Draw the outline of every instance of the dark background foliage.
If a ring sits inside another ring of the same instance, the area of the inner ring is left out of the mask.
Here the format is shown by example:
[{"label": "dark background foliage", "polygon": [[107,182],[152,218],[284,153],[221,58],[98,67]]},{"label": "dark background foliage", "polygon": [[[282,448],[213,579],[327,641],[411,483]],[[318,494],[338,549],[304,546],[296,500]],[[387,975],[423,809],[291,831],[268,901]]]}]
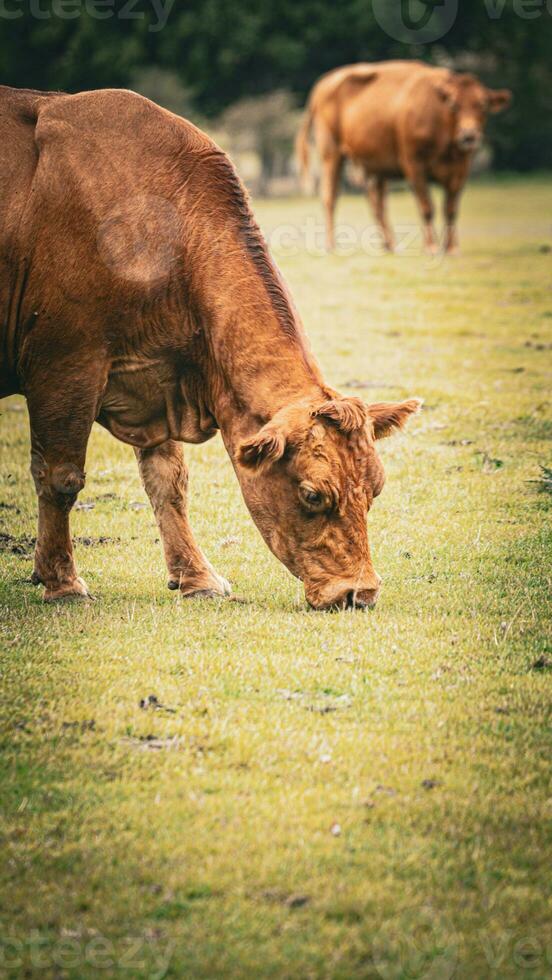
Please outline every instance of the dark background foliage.
[{"label": "dark background foliage", "polygon": [[[392,58],[415,58],[475,70],[489,85],[511,87],[516,95],[512,108],[489,128],[495,168],[523,170],[552,167],[552,0],[459,0],[459,11],[453,24],[440,40],[425,44],[402,43],[389,36],[378,23],[371,0],[174,0],[166,24],[161,28],[151,0],[113,0],[71,0],[0,0],[0,81],[12,85],[73,91],[88,88],[131,85],[138,71],[156,66],[179,78],[194,111],[212,119],[234,102],[277,90],[289,90],[300,105],[319,74],[343,63]],[[426,4],[443,5],[443,0],[410,0],[414,11]],[[388,0],[388,4],[400,5],[408,0]]]}]

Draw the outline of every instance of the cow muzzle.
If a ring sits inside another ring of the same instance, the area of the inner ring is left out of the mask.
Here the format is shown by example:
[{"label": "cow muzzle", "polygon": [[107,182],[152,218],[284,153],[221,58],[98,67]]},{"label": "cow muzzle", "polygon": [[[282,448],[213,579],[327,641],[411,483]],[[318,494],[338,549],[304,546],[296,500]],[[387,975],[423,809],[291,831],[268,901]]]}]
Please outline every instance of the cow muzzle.
[{"label": "cow muzzle", "polygon": [[481,139],[481,135],[476,129],[468,128],[459,130],[456,141],[458,146],[462,151],[467,152],[473,151],[479,147]]},{"label": "cow muzzle", "polygon": [[305,590],[307,601],[312,608],[318,611],[332,611],[362,609],[370,609],[375,606],[380,592],[381,578],[377,573],[373,572],[368,581],[362,583],[342,582],[338,585],[322,589],[310,589],[305,585]]}]

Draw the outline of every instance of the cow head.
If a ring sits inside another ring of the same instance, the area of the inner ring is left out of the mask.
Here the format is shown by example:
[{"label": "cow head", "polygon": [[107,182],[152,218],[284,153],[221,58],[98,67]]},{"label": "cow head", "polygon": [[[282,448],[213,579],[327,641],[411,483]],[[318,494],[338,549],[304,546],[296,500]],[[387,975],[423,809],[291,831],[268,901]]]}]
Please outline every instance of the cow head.
[{"label": "cow head", "polygon": [[266,543],[291,572],[303,581],[308,602],[316,609],[374,606],[378,595],[381,580],[373,567],[367,533],[367,514],[384,485],[385,475],[376,447],[377,440],[402,427],[410,415],[420,410],[421,400],[413,399],[399,403],[366,405],[358,398],[342,398],[332,393],[332,397],[318,404],[306,401],[293,404],[281,410],[255,434],[241,443],[237,453],[236,466],[246,503]]},{"label": "cow head", "polygon": [[498,113],[507,107],[511,100],[511,93],[508,89],[494,90],[487,88],[472,74],[452,74],[438,85],[438,94],[449,107],[454,116],[454,144],[463,152],[472,152],[478,148],[481,142],[488,113]]}]

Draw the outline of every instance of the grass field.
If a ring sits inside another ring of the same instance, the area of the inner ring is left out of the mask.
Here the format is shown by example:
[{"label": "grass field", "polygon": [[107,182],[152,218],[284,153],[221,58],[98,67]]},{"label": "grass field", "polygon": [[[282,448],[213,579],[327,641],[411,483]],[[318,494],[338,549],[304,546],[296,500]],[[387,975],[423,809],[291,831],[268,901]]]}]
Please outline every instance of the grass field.
[{"label": "grass field", "polygon": [[[551,545],[552,462],[552,180],[472,184],[464,202],[461,226],[463,253],[458,259],[428,259],[418,254],[419,238],[395,258],[358,247],[370,219],[361,198],[343,198],[338,215],[350,244],[331,257],[303,248],[295,230],[320,219],[316,201],[274,201],[257,205],[329,383],[373,401],[422,395],[427,407],[405,432],[381,446],[389,480],[370,517],[372,553],[385,585],[376,611],[327,615],[306,610],[301,587],[266,550],[245,509],[220,440],[190,449],[192,521],[204,550],[244,602],[177,600],[168,590],[158,535],[129,449],[98,429],[90,442],[83,508],[72,516],[80,569],[99,601],[88,605],[44,606],[29,580],[35,512],[24,401],[8,398],[0,407],[0,975],[9,977],[340,978],[543,978],[552,976]],[[416,217],[409,194],[392,198],[392,217],[408,231]]]}]

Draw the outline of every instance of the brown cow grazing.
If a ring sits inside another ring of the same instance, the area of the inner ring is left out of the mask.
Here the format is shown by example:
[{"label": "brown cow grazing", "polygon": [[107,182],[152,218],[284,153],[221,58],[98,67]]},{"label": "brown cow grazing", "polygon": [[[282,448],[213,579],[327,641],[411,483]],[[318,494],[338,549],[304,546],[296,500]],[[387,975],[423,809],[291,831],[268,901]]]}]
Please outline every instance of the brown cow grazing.
[{"label": "brown cow grazing", "polygon": [[307,599],[316,608],[373,606],[381,584],[369,552],[366,515],[385,480],[375,441],[401,427],[420,402],[366,405],[356,398],[343,398],[326,386],[306,343],[299,317],[268,253],[236,173],[225,154],[194,126],[132,92],[109,90],[67,96],[0,88],[0,397],[19,392],[27,397],[32,439],[32,471],[38,495],[39,515],[34,581],[44,583],[46,600],[88,595],[74,564],[68,514],[84,485],[86,445],[95,420],[134,448],[144,484],[157,518],[169,571],[169,585],[186,596],[228,593],[228,584],[215,572],[196,544],[187,516],[187,472],[180,442],[201,443],[220,430],[253,519],[271,550],[304,583]]},{"label": "brown cow grazing", "polygon": [[408,180],[417,199],[423,223],[425,246],[429,252],[436,252],[437,246],[433,225],[433,209],[428,183],[433,180],[445,188],[445,247],[446,252],[457,251],[456,221],[459,198],[469,173],[474,153],[481,141],[487,114],[499,112],[509,104],[512,94],[507,90],[490,91],[471,74],[456,74],[446,69],[431,67],[419,62],[397,61],[346,66],[324,75],[312,89],[302,126],[297,139],[297,149],[303,176],[306,181],[309,161],[308,138],[313,123],[322,166],[321,191],[326,215],[328,248],[334,245],[334,213],[340,175],[344,159],[351,158],[363,168],[373,210],[387,250],[394,250],[393,232],[386,215],[385,202],[387,179],[403,176]]}]

